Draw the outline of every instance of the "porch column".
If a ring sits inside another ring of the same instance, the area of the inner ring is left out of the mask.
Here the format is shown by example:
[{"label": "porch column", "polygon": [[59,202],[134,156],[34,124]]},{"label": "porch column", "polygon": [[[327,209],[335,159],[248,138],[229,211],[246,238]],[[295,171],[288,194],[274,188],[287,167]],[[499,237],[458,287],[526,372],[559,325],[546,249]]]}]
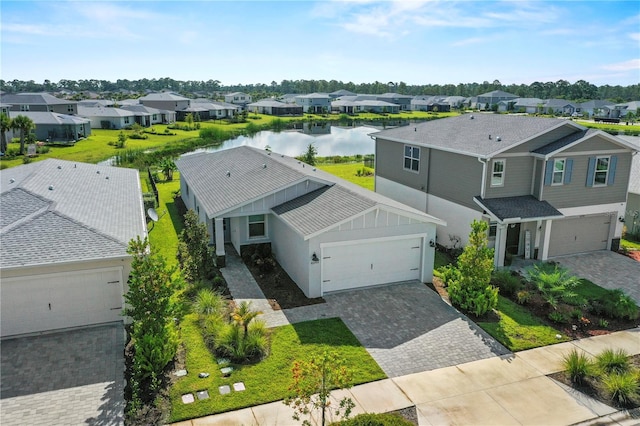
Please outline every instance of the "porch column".
[{"label": "porch column", "polygon": [[504,266],[504,262],[506,249],[507,229],[508,225],[502,224],[497,224],[494,254],[494,267],[498,268]]},{"label": "porch column", "polygon": [[542,248],[542,253],[540,259],[540,260],[545,261],[548,259],[548,255],[550,239],[551,230],[552,224],[552,220],[545,220],[544,233]]},{"label": "porch column", "polygon": [[224,236],[224,218],[215,218],[215,247],[218,267],[225,267],[225,259]]}]

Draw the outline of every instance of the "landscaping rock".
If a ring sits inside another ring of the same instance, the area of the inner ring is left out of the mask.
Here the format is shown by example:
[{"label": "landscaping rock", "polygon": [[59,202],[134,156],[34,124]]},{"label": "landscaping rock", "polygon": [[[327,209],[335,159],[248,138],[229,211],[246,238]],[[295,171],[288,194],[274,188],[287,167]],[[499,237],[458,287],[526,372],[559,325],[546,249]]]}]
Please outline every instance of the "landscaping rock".
[{"label": "landscaping rock", "polygon": [[198,377],[201,378],[206,378],[210,376],[210,374],[205,372],[200,372],[202,373],[199,373]]},{"label": "landscaping rock", "polygon": [[183,369],[181,370],[176,370],[178,371],[174,372],[174,375],[178,377],[182,377],[187,375],[187,370]]},{"label": "landscaping rock", "polygon": [[196,392],[197,399],[200,400],[208,399],[209,397],[208,391],[206,390],[202,390]]},{"label": "landscaping rock", "polygon": [[220,369],[221,372],[224,377],[228,377],[231,373],[233,371],[233,367],[225,367]]},{"label": "landscaping rock", "polygon": [[221,358],[217,360],[217,364],[220,365],[226,365],[230,364],[230,360],[225,358]]},{"label": "landscaping rock", "polygon": [[230,386],[226,385],[222,385],[224,386],[219,386],[219,393],[222,395],[228,394],[232,391],[231,390]]},{"label": "landscaping rock", "polygon": [[242,382],[236,382],[238,383],[234,383],[233,386],[234,391],[238,392],[243,391],[246,389],[244,383]]},{"label": "landscaping rock", "polygon": [[190,393],[188,394],[183,394],[182,397],[182,402],[185,404],[189,404],[194,402],[195,400],[194,395]]}]

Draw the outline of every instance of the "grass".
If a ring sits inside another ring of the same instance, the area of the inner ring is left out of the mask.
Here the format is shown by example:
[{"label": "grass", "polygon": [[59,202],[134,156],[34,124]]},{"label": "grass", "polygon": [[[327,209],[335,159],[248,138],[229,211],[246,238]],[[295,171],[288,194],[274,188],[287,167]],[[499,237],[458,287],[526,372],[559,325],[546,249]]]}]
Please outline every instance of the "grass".
[{"label": "grass", "polygon": [[586,279],[580,279],[580,284],[571,290],[576,293],[580,296],[584,297],[588,300],[603,300],[606,298],[610,291],[607,289],[597,285]]},{"label": "grass", "polygon": [[497,309],[500,318],[498,322],[478,322],[479,326],[511,351],[519,351],[553,344],[571,340],[567,336],[563,336],[559,340],[556,336],[559,332],[555,329],[545,324],[536,318],[524,308],[500,295]]},{"label": "grass", "polygon": [[633,249],[640,250],[640,242],[638,242],[626,239],[622,239],[621,242],[621,247],[624,248],[629,249]]},{"label": "grass", "polygon": [[156,184],[159,194],[159,205],[157,209],[160,220],[152,225],[148,223],[149,233],[149,240],[154,252],[163,256],[166,260],[169,266],[173,266],[177,265],[177,261],[176,257],[178,242],[178,235],[181,231],[183,227],[183,219],[176,206],[174,199],[174,193],[180,189],[180,179],[179,172],[175,171],[173,176],[173,180],[168,182],[162,181]]},{"label": "grass", "polygon": [[444,266],[451,264],[452,262],[451,258],[446,254],[440,251],[436,250],[435,252],[434,269],[437,269]]},{"label": "grass", "polygon": [[[178,379],[170,391],[172,409],[169,421],[173,422],[280,400],[288,396],[288,388],[291,382],[291,366],[294,360],[306,359],[312,354],[318,354],[325,350],[334,351],[342,358],[357,380],[353,385],[382,379],[386,377],[384,373],[340,319],[335,318],[304,322],[272,329],[270,352],[269,356],[258,364],[237,366],[229,378],[221,378],[215,358],[205,346],[197,322],[197,315],[191,314],[184,317],[181,327],[181,334],[186,350],[186,368],[189,374],[182,378]],[[210,399],[185,404],[181,403],[181,394],[203,390],[209,390]],[[217,387],[243,381],[247,390],[243,392],[232,392],[226,395],[219,395]],[[198,378],[198,372],[209,372],[210,376],[204,379]]]},{"label": "grass", "polygon": [[[374,176],[357,176],[357,171],[363,169],[363,163],[359,162],[360,163],[337,163],[339,164],[322,163],[315,165],[320,169],[353,183],[363,187],[372,191],[374,190]],[[370,169],[373,173],[373,169]]]},{"label": "grass", "polygon": [[577,119],[575,122],[586,127],[600,129],[602,130],[607,129],[615,129],[623,132],[626,130],[640,131],[640,124],[629,125],[627,126],[623,118],[619,124],[611,123],[596,123],[592,121],[588,121]]}]

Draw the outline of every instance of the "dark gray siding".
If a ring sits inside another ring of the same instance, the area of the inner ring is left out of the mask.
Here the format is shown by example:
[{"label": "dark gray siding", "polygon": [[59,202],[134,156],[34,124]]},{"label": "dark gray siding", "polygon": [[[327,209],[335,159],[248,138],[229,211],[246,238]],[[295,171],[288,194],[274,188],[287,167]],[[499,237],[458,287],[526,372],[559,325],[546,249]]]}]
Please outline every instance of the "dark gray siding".
[{"label": "dark gray siding", "polygon": [[[488,166],[487,175],[485,181],[485,198],[508,197],[526,195],[530,195],[531,191],[531,182],[533,175],[533,169],[534,159],[528,156],[524,157],[510,157],[504,158],[505,164],[504,185],[500,187],[491,187],[491,161],[488,162]],[[496,159],[500,159],[499,155]]]},{"label": "dark gray siding", "polygon": [[[424,147],[420,147],[420,161],[418,173],[404,169],[404,150],[405,144],[385,140],[377,138],[376,141],[376,174],[381,177],[394,181],[415,189],[426,191],[428,180],[428,170],[430,161],[429,156],[429,149]],[[414,147],[419,145],[410,145]]]},{"label": "dark gray siding", "polygon": [[432,150],[430,161],[429,183],[427,188],[429,193],[439,197],[462,205],[480,211],[479,206],[473,201],[473,197],[480,195],[482,178],[482,165],[477,158],[448,152]]},{"label": "dark gray siding", "polygon": [[578,131],[574,127],[563,126],[552,131],[546,133],[525,143],[519,145],[504,152],[506,153],[528,153],[548,144]]},{"label": "dark gray siding", "polygon": [[535,172],[533,190],[532,196],[538,197],[540,193],[540,187],[542,183],[542,176],[544,176],[544,161],[540,159],[535,159],[535,169],[534,167]]},{"label": "dark gray siding", "polygon": [[614,185],[598,187],[590,187],[586,186],[586,180],[589,156],[562,156],[573,159],[573,166],[571,183],[566,185],[552,186],[544,186],[543,191],[542,200],[546,200],[556,208],[564,208],[591,205],[625,202],[630,172],[632,156],[629,152],[622,154],[617,154],[617,163],[615,175],[615,180]]}]

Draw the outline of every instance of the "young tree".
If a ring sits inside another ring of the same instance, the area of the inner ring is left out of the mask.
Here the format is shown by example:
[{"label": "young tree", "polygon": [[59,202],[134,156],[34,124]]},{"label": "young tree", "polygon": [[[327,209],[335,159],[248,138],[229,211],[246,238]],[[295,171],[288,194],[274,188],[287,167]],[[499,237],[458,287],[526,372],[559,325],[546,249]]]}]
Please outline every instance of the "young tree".
[{"label": "young tree", "polygon": [[213,260],[209,248],[209,237],[205,223],[199,222],[199,217],[193,210],[189,210],[184,217],[184,227],[179,236],[179,240],[177,257],[184,279],[189,282],[194,282],[200,279],[207,277],[212,270],[212,264]]},{"label": "young tree", "polygon": [[185,117],[185,122],[186,122],[189,129],[191,129],[194,123],[194,118],[192,113],[188,113]]},{"label": "young tree", "polygon": [[20,155],[24,154],[25,139],[28,134],[35,126],[34,122],[28,117],[22,115],[18,115],[12,120],[11,125],[12,128],[20,131],[20,148],[19,153]]},{"label": "young tree", "polygon": [[0,152],[5,153],[7,150],[8,145],[6,132],[8,132],[12,127],[12,120],[4,113],[0,115]]},{"label": "young tree", "polygon": [[307,148],[307,151],[303,154],[302,159],[304,162],[310,165],[314,166],[316,163],[317,148],[312,144],[314,143],[310,143]]},{"label": "young tree", "polygon": [[173,159],[168,157],[164,157],[159,161],[159,166],[164,176],[166,181],[173,181],[173,172],[178,169]]},{"label": "young tree", "polygon": [[449,285],[449,293],[452,303],[477,316],[482,316],[488,311],[496,307],[498,299],[498,289],[490,285],[491,275],[494,268],[493,263],[493,249],[487,248],[487,234],[488,224],[484,221],[474,220],[471,226],[472,230],[469,236],[469,242],[458,259],[457,265],[458,275]]},{"label": "young tree", "polygon": [[244,332],[243,339],[247,339],[248,333],[249,323],[259,315],[263,312],[257,311],[253,311],[251,308],[251,302],[242,301],[238,307],[237,305],[231,314],[231,318],[235,324],[242,327]]},{"label": "young tree", "polygon": [[[351,398],[345,397],[332,405],[331,389],[347,389],[351,387],[352,375],[345,365],[343,360],[334,352],[325,351],[320,355],[313,356],[307,361],[295,361],[292,368],[293,384],[288,388],[295,393],[293,397],[286,398],[283,403],[294,409],[293,419],[299,421],[301,415],[310,416],[313,411],[321,410],[321,426],[325,425],[327,414],[333,414],[339,418],[347,419],[355,405]],[[310,421],[305,419],[302,425],[311,425]]]}]

